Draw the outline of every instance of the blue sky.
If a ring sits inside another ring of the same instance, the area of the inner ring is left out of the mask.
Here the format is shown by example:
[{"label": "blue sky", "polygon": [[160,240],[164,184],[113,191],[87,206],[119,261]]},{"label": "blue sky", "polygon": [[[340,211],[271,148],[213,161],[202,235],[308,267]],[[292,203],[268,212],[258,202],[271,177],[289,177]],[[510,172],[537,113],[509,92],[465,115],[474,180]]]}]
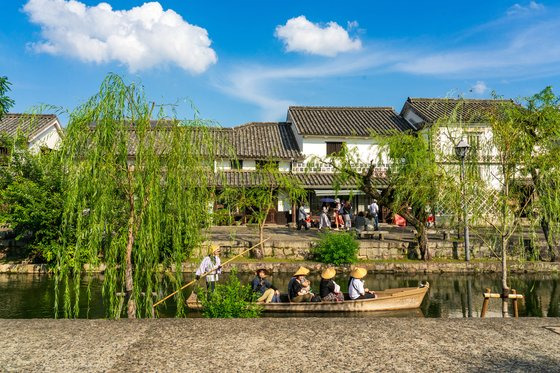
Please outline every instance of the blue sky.
[{"label": "blue sky", "polygon": [[152,2],[111,0],[102,4],[98,1],[32,0],[3,0],[0,5],[0,76],[6,75],[13,84],[11,96],[17,102],[12,112],[22,112],[34,105],[46,103],[71,109],[95,93],[105,75],[110,72],[121,74],[129,81],[142,81],[150,99],[163,104],[178,104],[180,116],[192,116],[189,102],[193,102],[203,118],[214,120],[225,127],[247,122],[284,120],[288,105],[357,106],[392,106],[399,112],[406,97],[441,97],[461,95],[474,98],[487,98],[494,89],[498,94],[514,98],[534,94],[548,85],[559,86],[560,71],[560,4],[556,1],[380,1],[285,0],[281,1],[221,1],[181,0]]}]

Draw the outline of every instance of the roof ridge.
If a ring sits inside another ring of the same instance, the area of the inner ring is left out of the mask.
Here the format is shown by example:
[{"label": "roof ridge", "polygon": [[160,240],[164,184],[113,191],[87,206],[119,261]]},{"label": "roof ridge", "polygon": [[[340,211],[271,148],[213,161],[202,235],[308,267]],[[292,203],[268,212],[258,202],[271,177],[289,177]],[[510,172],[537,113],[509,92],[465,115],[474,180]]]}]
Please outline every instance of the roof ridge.
[{"label": "roof ridge", "polygon": [[287,122],[281,121],[283,122],[272,122],[274,121],[269,122],[265,122],[251,121],[253,122],[249,122],[235,126],[229,128],[235,129],[238,128],[254,126],[263,126],[268,125],[266,126],[283,125],[289,125],[289,123]]},{"label": "roof ridge", "polygon": [[292,109],[332,109],[367,109],[372,110],[370,109],[387,110],[393,110],[394,112],[394,108],[389,106],[289,106],[289,110]]},{"label": "roof ridge", "polygon": [[465,98],[437,98],[417,97],[408,97],[407,100],[408,101],[416,100],[421,101],[419,100],[426,101],[462,101],[483,102],[491,102],[508,101],[512,101],[514,100],[510,98],[506,99],[493,99],[485,98],[487,99]]}]

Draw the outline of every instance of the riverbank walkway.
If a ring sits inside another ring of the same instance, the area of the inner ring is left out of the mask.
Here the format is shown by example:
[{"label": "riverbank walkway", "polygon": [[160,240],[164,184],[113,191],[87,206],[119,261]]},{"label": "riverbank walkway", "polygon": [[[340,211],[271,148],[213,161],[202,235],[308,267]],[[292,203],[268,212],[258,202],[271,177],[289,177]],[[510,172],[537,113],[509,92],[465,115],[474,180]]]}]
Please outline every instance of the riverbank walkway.
[{"label": "riverbank walkway", "polygon": [[[363,318],[350,317],[346,318],[267,318],[242,320],[174,319],[144,320],[0,320],[0,371],[15,372],[222,372],[362,372],[385,371],[410,372],[419,371],[442,372],[560,372],[560,319],[431,319]],[[557,333],[547,327],[556,327]]]}]

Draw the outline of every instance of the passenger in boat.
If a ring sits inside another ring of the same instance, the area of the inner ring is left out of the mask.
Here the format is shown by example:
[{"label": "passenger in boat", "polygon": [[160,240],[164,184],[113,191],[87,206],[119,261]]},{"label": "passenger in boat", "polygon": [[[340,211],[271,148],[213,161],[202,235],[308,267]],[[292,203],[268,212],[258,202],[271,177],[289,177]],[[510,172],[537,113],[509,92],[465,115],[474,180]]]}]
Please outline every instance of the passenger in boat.
[{"label": "passenger in boat", "polygon": [[273,286],[270,281],[266,280],[268,273],[266,269],[258,269],[255,277],[252,282],[252,290],[257,293],[261,295],[257,300],[257,302],[271,303],[272,302],[280,302],[280,294],[276,287]]},{"label": "passenger in boat", "polygon": [[350,274],[348,285],[348,292],[350,299],[354,300],[359,299],[370,299],[378,297],[375,292],[368,289],[369,288],[364,288],[364,281],[361,279],[367,274],[367,270],[364,268],[355,268]]},{"label": "passenger in boat", "polygon": [[210,292],[215,290],[215,284],[218,280],[221,273],[221,262],[219,257],[220,253],[220,246],[216,245],[211,245],[208,254],[202,261],[196,272],[196,280],[200,279],[200,276],[205,273],[210,272],[210,273],[206,275],[206,280],[207,288]]},{"label": "passenger in boat", "polygon": [[304,267],[300,267],[293,276],[288,285],[288,290],[289,298],[291,302],[311,302],[314,297],[311,291],[310,286],[310,282],[304,277],[310,273],[310,270]]},{"label": "passenger in boat", "polygon": [[340,286],[335,283],[333,279],[337,271],[333,268],[327,268],[321,273],[320,292],[321,300],[324,301],[336,302],[340,302],[344,301],[344,295],[340,291]]}]

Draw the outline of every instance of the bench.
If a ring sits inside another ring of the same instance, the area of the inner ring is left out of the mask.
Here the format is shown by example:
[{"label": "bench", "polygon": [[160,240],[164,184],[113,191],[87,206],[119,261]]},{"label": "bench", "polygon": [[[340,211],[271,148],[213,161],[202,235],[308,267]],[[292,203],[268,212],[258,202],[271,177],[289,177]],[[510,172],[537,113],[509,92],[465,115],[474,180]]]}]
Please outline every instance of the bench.
[{"label": "bench", "polygon": [[387,231],[362,231],[358,233],[358,237],[361,239],[369,238],[373,238],[378,237],[380,241],[381,240],[384,240],[386,235],[390,232]]}]

